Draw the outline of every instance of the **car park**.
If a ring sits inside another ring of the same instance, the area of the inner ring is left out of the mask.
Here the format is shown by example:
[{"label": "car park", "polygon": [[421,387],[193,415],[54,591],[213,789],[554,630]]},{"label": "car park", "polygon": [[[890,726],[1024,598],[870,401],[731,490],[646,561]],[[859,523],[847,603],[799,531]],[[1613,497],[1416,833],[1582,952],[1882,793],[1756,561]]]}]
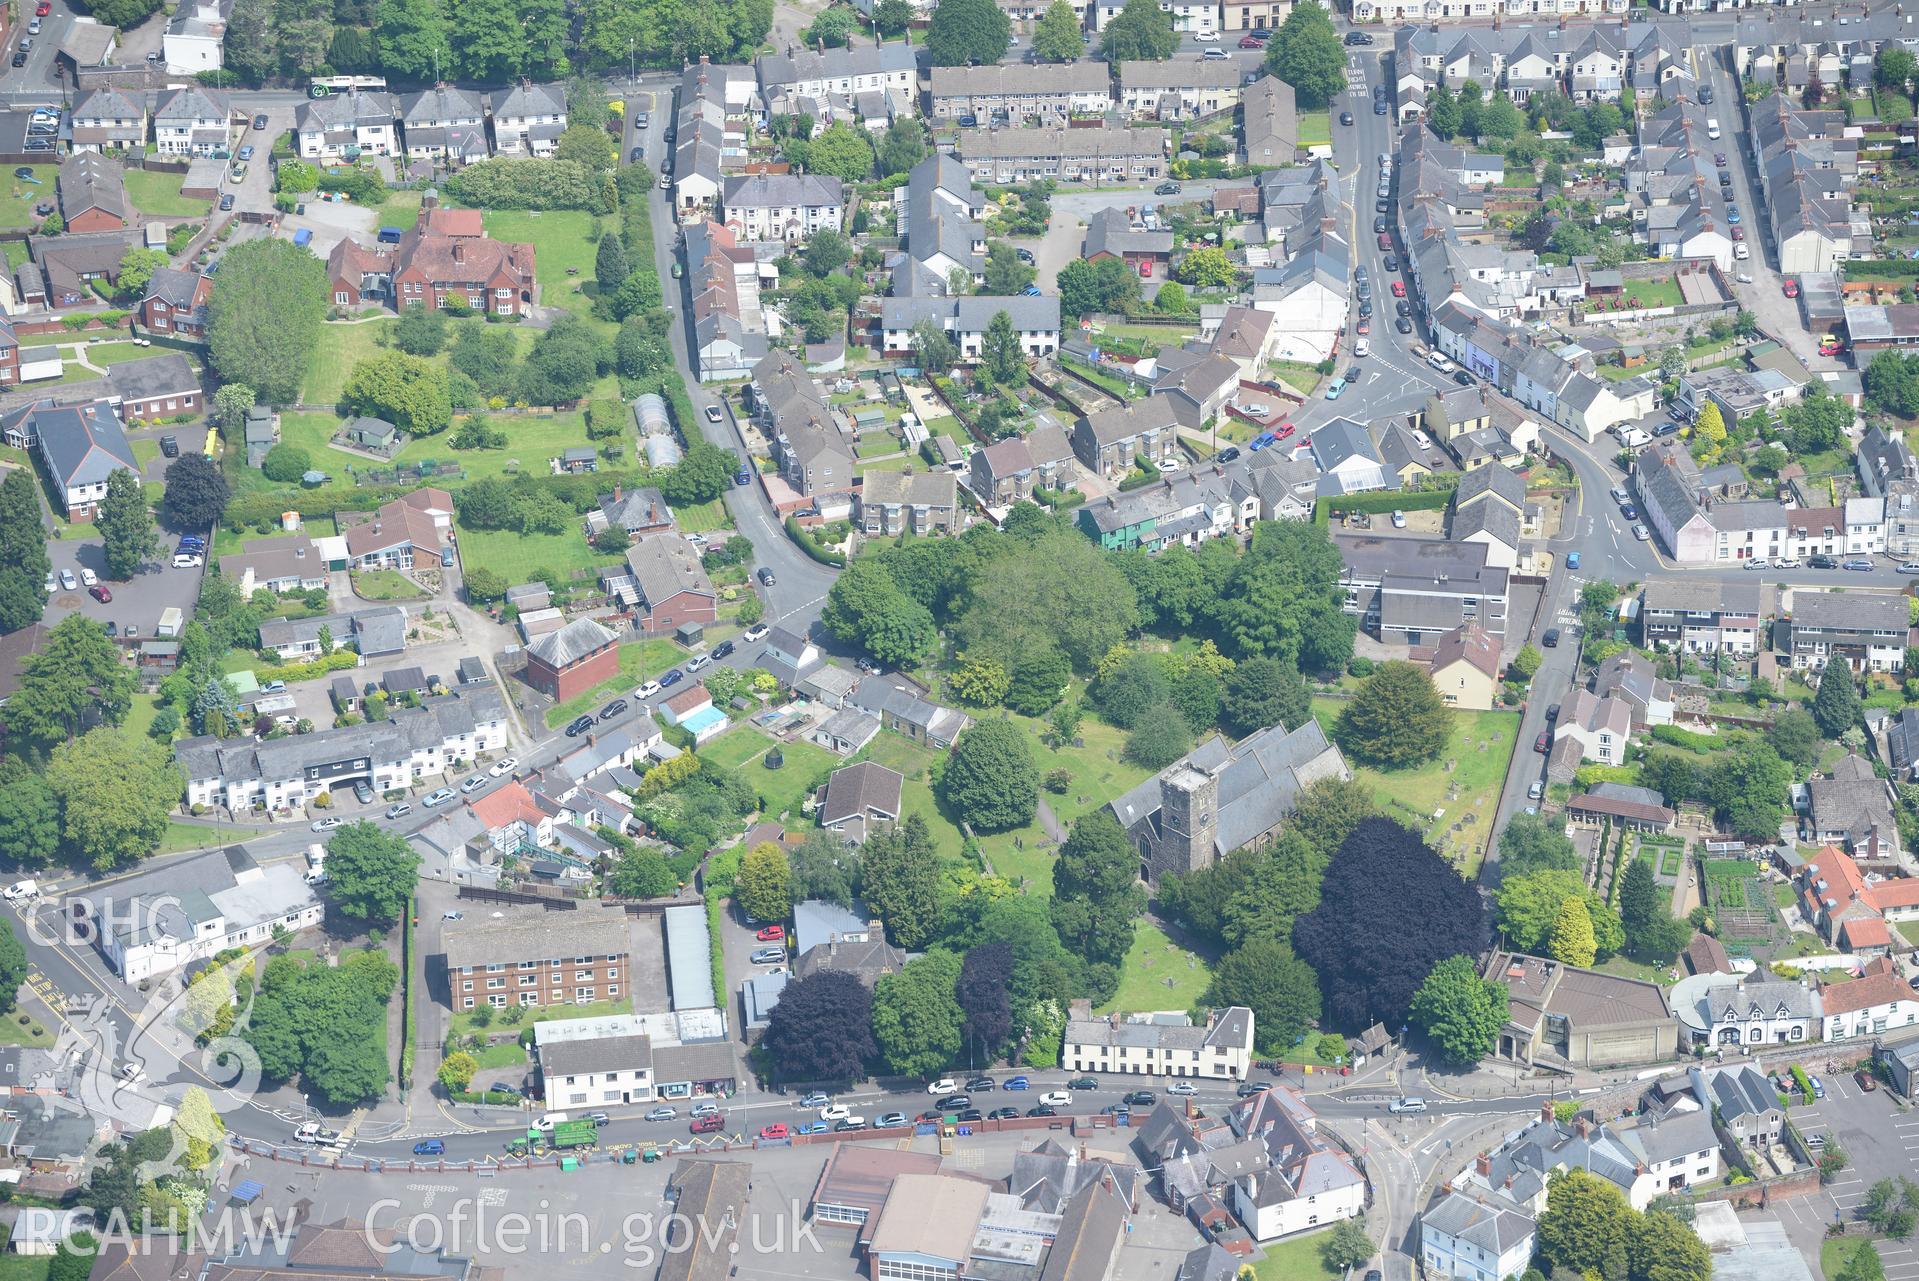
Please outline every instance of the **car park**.
[{"label": "car park", "polygon": [[764,926],[754,933],[756,940],[762,942],[783,942],[785,938],[784,926],[776,923]]}]

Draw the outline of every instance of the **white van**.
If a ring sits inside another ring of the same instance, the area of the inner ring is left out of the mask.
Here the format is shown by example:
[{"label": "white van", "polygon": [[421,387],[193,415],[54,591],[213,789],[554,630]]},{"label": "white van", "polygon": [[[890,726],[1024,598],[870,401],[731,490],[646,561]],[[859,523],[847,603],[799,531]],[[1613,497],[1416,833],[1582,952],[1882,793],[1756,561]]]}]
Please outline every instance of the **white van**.
[{"label": "white van", "polygon": [[1453,371],[1455,367],[1453,363],[1439,351],[1432,351],[1426,358],[1429,365],[1438,372],[1449,373]]},{"label": "white van", "polygon": [[4,890],[4,898],[9,901],[15,902],[27,900],[37,897],[40,892],[36,880],[28,879],[14,883]]},{"label": "white van", "polygon": [[549,1112],[545,1114],[534,1124],[534,1128],[550,1133],[556,1125],[567,1122],[570,1118],[567,1112]]},{"label": "white van", "polygon": [[1715,118],[1709,118],[1707,124],[1707,131],[1709,139],[1716,140],[1720,139],[1721,135],[1721,130],[1719,121]]}]

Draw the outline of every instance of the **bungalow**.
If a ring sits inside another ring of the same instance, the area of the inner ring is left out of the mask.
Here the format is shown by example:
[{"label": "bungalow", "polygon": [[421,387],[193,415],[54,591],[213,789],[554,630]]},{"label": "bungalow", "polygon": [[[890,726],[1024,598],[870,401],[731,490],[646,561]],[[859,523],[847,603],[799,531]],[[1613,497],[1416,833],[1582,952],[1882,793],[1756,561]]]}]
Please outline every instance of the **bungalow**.
[{"label": "bungalow", "polygon": [[861,844],[869,835],[898,821],[902,812],[903,775],[891,769],[867,761],[834,771],[819,798],[820,823],[823,828],[838,834],[851,844]]},{"label": "bungalow", "polygon": [[437,568],[450,559],[451,549],[446,535],[454,505],[448,492],[429,487],[413,491],[380,507],[369,520],[348,526],[345,535],[350,567],[357,569],[392,569]]},{"label": "bungalow", "polygon": [[119,230],[138,218],[128,201],[121,165],[95,152],[88,151],[73,153],[60,167],[57,180],[57,197],[61,214],[68,230],[77,233]]},{"label": "bungalow", "polygon": [[703,682],[679,692],[660,705],[660,711],[668,724],[679,728],[691,735],[696,747],[722,732],[729,725],[726,713],[714,704],[710,693]]}]

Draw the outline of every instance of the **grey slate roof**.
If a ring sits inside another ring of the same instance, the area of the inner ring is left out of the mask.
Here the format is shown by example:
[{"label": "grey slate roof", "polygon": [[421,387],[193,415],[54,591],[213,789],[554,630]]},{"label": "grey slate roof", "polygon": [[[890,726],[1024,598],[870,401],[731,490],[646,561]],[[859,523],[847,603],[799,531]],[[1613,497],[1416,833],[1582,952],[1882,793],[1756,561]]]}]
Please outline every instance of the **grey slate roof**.
[{"label": "grey slate roof", "polygon": [[550,1082],[569,1075],[582,1075],[651,1067],[652,1051],[650,1038],[642,1033],[591,1038],[551,1040],[540,1047],[539,1058],[543,1076]]},{"label": "grey slate roof", "polygon": [[1422,1227],[1430,1226],[1454,1238],[1476,1246],[1497,1258],[1535,1233],[1535,1221],[1519,1206],[1501,1194],[1471,1189],[1453,1191],[1446,1194],[1421,1216]]},{"label": "grey slate roof", "polygon": [[820,824],[827,826],[863,815],[870,809],[882,815],[897,817],[900,813],[903,776],[898,772],[870,762],[863,762],[835,771],[830,777],[820,813]]},{"label": "grey slate roof", "polygon": [[41,452],[63,486],[77,486],[104,483],[114,470],[126,470],[138,475],[139,467],[116,414],[106,402],[98,401],[84,405],[30,407],[20,415],[33,417],[33,433],[39,437]]},{"label": "grey slate roof", "polygon": [[527,960],[542,961],[558,958],[624,956],[630,952],[631,938],[624,911],[596,905],[583,905],[572,911],[552,912],[537,908],[526,910],[507,908],[499,919],[490,915],[444,924],[441,941],[448,970]]},{"label": "grey slate roof", "polygon": [[[1291,810],[1299,789],[1323,776],[1349,777],[1343,755],[1327,739],[1317,721],[1310,719],[1289,733],[1283,725],[1270,726],[1229,747],[1217,734],[1170,768],[1187,766],[1218,774],[1218,808],[1215,845],[1221,855],[1232,852],[1275,826]],[[1129,831],[1140,821],[1157,816],[1161,806],[1160,776],[1153,776],[1113,801],[1111,808],[1122,827]]]},{"label": "grey slate roof", "polygon": [[529,654],[537,657],[556,669],[563,668],[614,642],[616,634],[591,618],[580,618],[556,631],[535,638],[527,647]]},{"label": "grey slate roof", "polygon": [[1489,496],[1502,499],[1516,510],[1523,509],[1525,502],[1525,481],[1508,467],[1494,465],[1476,468],[1461,475],[1454,492],[1453,504],[1456,510],[1462,509],[1475,501]]}]

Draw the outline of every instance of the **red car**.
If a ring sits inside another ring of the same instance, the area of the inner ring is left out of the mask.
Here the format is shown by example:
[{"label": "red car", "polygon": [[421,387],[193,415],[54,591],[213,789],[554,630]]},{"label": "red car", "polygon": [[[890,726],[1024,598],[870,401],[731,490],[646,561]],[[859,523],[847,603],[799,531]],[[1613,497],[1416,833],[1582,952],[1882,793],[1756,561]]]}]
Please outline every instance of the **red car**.
[{"label": "red car", "polygon": [[1741,242],[1745,240],[1745,235],[1743,227],[1735,226],[1731,228],[1731,238],[1736,242]]},{"label": "red car", "polygon": [[1294,432],[1295,428],[1289,421],[1274,429],[1273,434],[1275,441],[1282,440],[1290,436]]},{"label": "red car", "polygon": [[111,603],[113,598],[109,589],[103,585],[97,585],[89,589],[89,594],[100,603]]},{"label": "red car", "polygon": [[1551,740],[1549,731],[1541,731],[1535,741],[1535,751],[1542,754],[1549,753],[1551,746]]},{"label": "red car", "polygon": [[785,1139],[789,1137],[789,1129],[785,1123],[773,1123],[762,1127],[759,1132],[759,1138],[764,1139]]},{"label": "red car", "polygon": [[1355,329],[1356,335],[1369,335],[1370,331],[1370,321],[1367,319],[1361,319],[1356,324]]},{"label": "red car", "polygon": [[1265,41],[1251,35],[1243,36],[1238,46],[1243,49],[1264,49]]},{"label": "red car", "polygon": [[1835,341],[1830,340],[1820,343],[1819,354],[1823,356],[1832,356],[1840,354],[1844,349],[1842,345]]},{"label": "red car", "polygon": [[1400,280],[1396,280],[1392,282],[1391,289],[1392,294],[1397,298],[1404,298],[1406,295],[1406,288],[1404,282]]},{"label": "red car", "polygon": [[773,924],[762,927],[755,933],[756,940],[764,942],[772,942],[783,941],[785,937],[783,925]]},{"label": "red car", "polygon": [[1377,242],[1380,249],[1385,250],[1390,250],[1392,245],[1390,233],[1386,232],[1380,232],[1377,237]]},{"label": "red car", "polygon": [[1788,278],[1783,283],[1783,288],[1784,296],[1791,298],[1796,298],[1799,294],[1799,286],[1795,280]]},{"label": "red car", "polygon": [[35,15],[43,18],[50,15],[51,11],[51,5],[50,0],[41,0],[35,10]]},{"label": "red car", "polygon": [[1142,279],[1150,278],[1152,273],[1152,264],[1150,259],[1142,259],[1138,265],[1139,274]]}]

